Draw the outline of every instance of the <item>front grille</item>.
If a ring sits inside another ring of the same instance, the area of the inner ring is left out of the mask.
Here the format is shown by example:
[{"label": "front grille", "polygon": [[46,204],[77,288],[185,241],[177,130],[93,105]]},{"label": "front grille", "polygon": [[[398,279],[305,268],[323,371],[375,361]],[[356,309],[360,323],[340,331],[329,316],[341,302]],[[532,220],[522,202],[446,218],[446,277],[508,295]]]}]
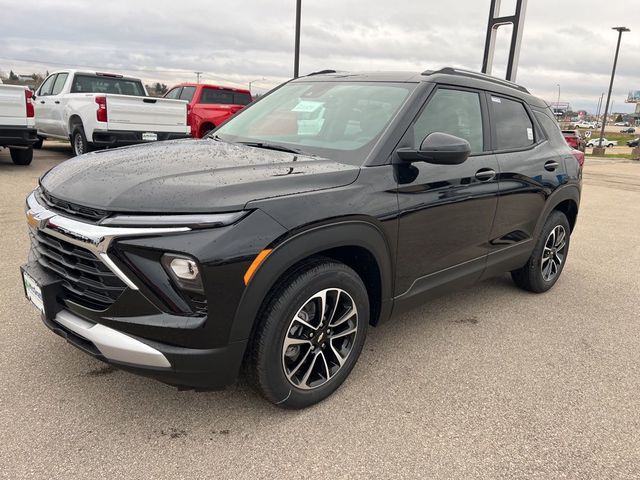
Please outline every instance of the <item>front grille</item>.
[{"label": "front grille", "polygon": [[40,231],[30,231],[33,252],[40,265],[62,279],[62,285],[65,291],[65,300],[69,300],[83,307],[95,310],[105,310],[115,301],[126,288],[125,284],[102,262],[90,251]]},{"label": "front grille", "polygon": [[59,199],[44,191],[40,191],[38,195],[39,204],[46,206],[50,209],[59,213],[65,214],[65,213],[73,217],[76,217],[96,223],[106,218],[109,214],[107,211],[84,206]]}]

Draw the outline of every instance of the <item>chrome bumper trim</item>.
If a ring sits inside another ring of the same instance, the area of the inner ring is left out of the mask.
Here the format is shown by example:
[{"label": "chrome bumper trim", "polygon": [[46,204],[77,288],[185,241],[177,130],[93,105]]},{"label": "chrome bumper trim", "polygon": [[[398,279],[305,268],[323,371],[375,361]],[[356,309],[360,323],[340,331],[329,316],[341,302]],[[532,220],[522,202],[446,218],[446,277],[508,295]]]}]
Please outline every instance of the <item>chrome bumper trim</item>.
[{"label": "chrome bumper trim", "polygon": [[58,238],[91,251],[100,260],[131,289],[138,290],[137,285],[120,270],[107,253],[109,247],[112,241],[117,238],[186,232],[192,230],[188,227],[110,227],[91,224],[79,221],[56,213],[39,204],[33,191],[27,198],[27,218],[30,226]]},{"label": "chrome bumper trim", "polygon": [[123,333],[103,325],[90,322],[78,317],[65,309],[56,314],[54,321],[70,330],[84,339],[93,343],[105,358],[115,361],[133,365],[161,368],[170,368],[171,364],[161,352]]}]

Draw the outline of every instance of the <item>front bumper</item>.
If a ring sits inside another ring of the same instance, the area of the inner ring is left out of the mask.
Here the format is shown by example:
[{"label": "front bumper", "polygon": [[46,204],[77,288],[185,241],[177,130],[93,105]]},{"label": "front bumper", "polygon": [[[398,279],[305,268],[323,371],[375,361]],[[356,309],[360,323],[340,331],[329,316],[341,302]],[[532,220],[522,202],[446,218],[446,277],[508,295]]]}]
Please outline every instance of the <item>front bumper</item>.
[{"label": "front bumper", "polygon": [[[132,145],[143,143],[150,143],[150,142],[142,138],[144,132],[124,131],[102,131],[98,130],[93,132],[92,141],[93,145],[101,146],[114,147]],[[160,132],[150,131],[145,133],[153,133],[157,135],[157,141],[172,140],[188,138],[191,136],[187,133],[171,132]]]},{"label": "front bumper", "polygon": [[38,141],[37,132],[36,128],[25,127],[17,126],[19,127],[3,126],[0,129],[0,146],[29,148]]}]

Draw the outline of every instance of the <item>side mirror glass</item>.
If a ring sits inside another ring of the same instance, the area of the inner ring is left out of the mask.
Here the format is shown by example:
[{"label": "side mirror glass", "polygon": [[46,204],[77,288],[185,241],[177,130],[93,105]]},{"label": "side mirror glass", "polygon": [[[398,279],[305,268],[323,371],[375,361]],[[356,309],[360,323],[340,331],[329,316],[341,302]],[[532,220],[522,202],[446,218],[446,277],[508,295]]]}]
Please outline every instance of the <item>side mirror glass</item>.
[{"label": "side mirror glass", "polygon": [[423,161],[429,163],[443,165],[454,165],[463,163],[471,153],[471,148],[469,142],[464,139],[448,134],[440,132],[433,132],[426,136],[421,143],[419,150],[415,150],[410,148],[404,148],[398,149],[396,153],[401,160],[409,162]]}]

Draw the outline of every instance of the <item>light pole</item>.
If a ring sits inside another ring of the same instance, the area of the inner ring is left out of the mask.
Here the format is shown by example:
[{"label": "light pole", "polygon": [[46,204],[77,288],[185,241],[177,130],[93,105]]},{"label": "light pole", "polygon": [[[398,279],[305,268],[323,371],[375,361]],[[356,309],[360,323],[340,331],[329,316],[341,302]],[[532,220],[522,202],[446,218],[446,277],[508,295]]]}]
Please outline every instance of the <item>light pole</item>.
[{"label": "light pole", "polygon": [[596,127],[597,125],[597,124],[600,120],[600,113],[602,105],[603,95],[604,97],[604,92],[603,92],[600,97],[598,103],[596,114]]},{"label": "light pole", "polygon": [[561,89],[560,84],[557,84],[558,90],[557,104],[556,102],[558,113],[560,113],[560,95]]},{"label": "light pole", "polygon": [[200,77],[203,72],[197,71],[193,73],[197,74],[196,75],[197,79],[196,83],[200,84]]},{"label": "light pole", "polygon": [[249,87],[249,91],[251,94],[252,83],[265,80],[265,79],[263,76],[262,78],[253,80],[248,82]]},{"label": "light pole", "polygon": [[300,35],[301,13],[301,0],[296,0],[296,15],[295,36],[294,59],[294,78],[298,78],[299,74],[299,65],[300,43]]},{"label": "light pole", "polygon": [[631,30],[626,27],[614,27],[611,29],[618,31],[619,34],[618,37],[614,60],[611,77],[604,112],[604,117],[598,142],[597,152],[593,152],[594,154],[603,155],[605,150],[602,147],[602,141],[604,134],[605,126],[610,103],[612,88],[614,80],[618,57],[621,41],[622,34]]}]

